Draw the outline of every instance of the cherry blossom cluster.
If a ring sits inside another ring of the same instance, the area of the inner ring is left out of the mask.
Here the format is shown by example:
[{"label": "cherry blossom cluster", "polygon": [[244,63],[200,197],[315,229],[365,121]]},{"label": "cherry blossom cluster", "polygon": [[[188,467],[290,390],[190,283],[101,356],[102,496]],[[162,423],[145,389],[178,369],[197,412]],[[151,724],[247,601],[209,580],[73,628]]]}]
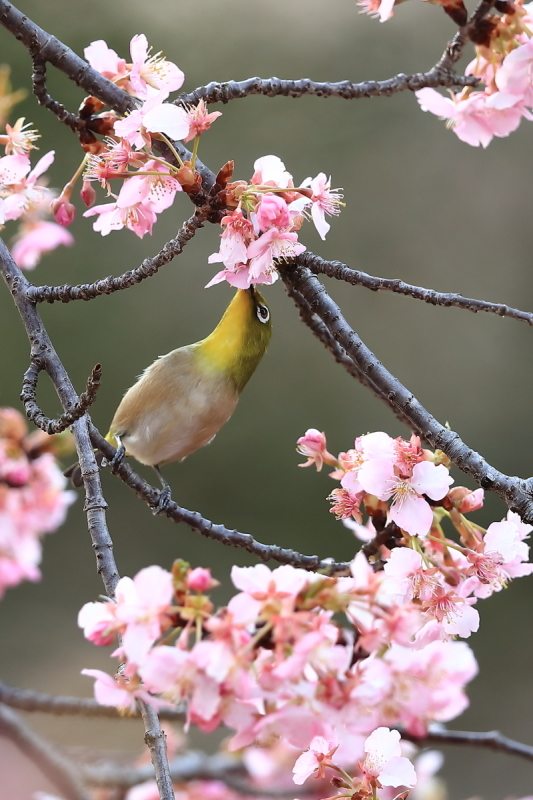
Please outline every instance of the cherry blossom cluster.
[{"label": "cherry blossom cluster", "polygon": [[523,5],[521,1],[505,3],[506,12],[500,15],[494,14],[487,19],[488,34],[486,40],[476,46],[476,57],[466,68],[465,73],[480,78],[485,87],[483,91],[475,91],[470,86],[448,99],[433,89],[425,88],[415,92],[422,109],[443,118],[461,140],[471,145],[487,147],[493,137],[505,137],[517,129],[522,119],[533,120],[533,88],[532,75],[533,53],[533,3]]},{"label": "cherry blossom cluster", "polygon": [[[142,34],[133,37],[130,44],[131,63],[122,58],[102,40],[94,41],[83,53],[91,66],[138,100],[138,107],[121,119],[114,112],[102,110],[105,105],[95,97],[86,98],[80,112],[81,117],[91,119],[91,131],[85,131],[80,143],[87,154],[77,172],[64,188],[53,209],[56,221],[67,227],[74,220],[76,210],[70,198],[78,178],[84,176],[80,196],[89,209],[83,216],[97,216],[93,228],[104,236],[125,227],[133,231],[141,238],[152,230],[158,214],[171,206],[178,191],[194,192],[201,180],[194,169],[199,138],[222,113],[216,112],[209,113],[203,100],[196,106],[188,109],[166,102],[170,94],[183,86],[184,74],[177,66],[159,54],[151,55],[146,37]],[[171,143],[181,140],[187,142],[194,139],[192,161],[184,163]],[[175,157],[177,164],[173,164],[153,151],[154,140],[163,141]],[[94,206],[96,197],[92,182],[99,182],[113,201]],[[112,182],[120,185],[120,189],[112,191]],[[102,141],[92,131],[105,136]]]},{"label": "cherry blossom cluster", "polygon": [[[477,77],[484,85],[484,91],[477,91],[469,86],[447,98],[432,88],[426,87],[415,92],[422,110],[430,112],[447,121],[447,126],[453,130],[459,139],[471,145],[487,147],[493,137],[505,137],[517,129],[522,119],[533,120],[533,39],[533,3],[524,4],[522,0],[511,1],[504,0],[496,4],[499,11],[484,18],[482,32],[476,35],[476,58],[466,67],[465,74]],[[378,17],[382,23],[393,15],[394,6],[404,0],[359,0],[365,12]],[[462,0],[428,0],[437,5],[441,5],[457,24],[464,25],[467,20],[467,13]]]},{"label": "cherry blossom cluster", "polygon": [[[273,570],[262,564],[247,568],[233,567],[231,575],[238,592],[225,608],[215,610],[206,592],[213,584],[209,571],[175,562],[172,574],[154,565],[118,582],[115,601],[87,603],[78,616],[87,638],[98,645],[110,645],[119,635],[120,647],[112,653],[122,664],[116,677],[98,670],[83,670],[95,680],[94,691],[98,702],[131,710],[137,697],[156,705],[172,704],[185,707],[188,722],[208,733],[223,724],[234,732],[228,746],[230,750],[267,745],[278,740],[296,756],[318,736],[340,744],[336,758],[343,768],[354,770],[365,757],[365,741],[378,728],[401,725],[414,734],[423,735],[432,722],[450,720],[467,707],[464,685],[475,676],[478,667],[467,644],[453,641],[450,633],[427,643],[414,638],[415,631],[422,626],[422,614],[414,601],[405,601],[397,579],[380,570],[376,572],[362,552],[357,554],[348,577],[330,578],[284,565]],[[380,772],[371,773],[371,755],[366,763],[367,789]]]},{"label": "cherry blossom cluster", "polygon": [[40,538],[43,534],[55,531],[64,521],[68,506],[75,500],[75,492],[65,491],[66,481],[59,468],[54,454],[65,447],[61,442],[63,435],[49,436],[42,431],[28,432],[25,420],[19,412],[10,408],[2,408],[0,412],[0,598],[7,588],[15,586],[24,580],[37,581],[41,576],[38,568],[41,558]]},{"label": "cherry blossom cluster", "polygon": [[[81,167],[53,205],[56,221],[67,227],[74,218],[76,209],[70,200],[78,176],[83,172],[82,199],[89,208],[83,216],[96,218],[92,228],[104,236],[126,227],[140,237],[151,234],[158,215],[172,205],[178,192],[193,194],[199,191],[201,179],[195,168],[199,139],[221,113],[208,111],[203,99],[195,107],[185,108],[167,101],[169,94],[182,86],[185,77],[177,66],[158,55],[150,57],[146,36],[137,34],[130,43],[131,62],[127,63],[102,40],[92,43],[84,52],[92,67],[138,99],[139,106],[120,120],[111,110],[98,113],[103,106],[96,98],[87,98],[85,106],[99,132],[106,135],[102,141],[92,135],[83,142],[86,155]],[[222,188],[220,200],[229,213],[223,218],[220,250],[209,258],[210,263],[222,262],[224,267],[208,285],[224,280],[236,287],[247,288],[253,283],[272,284],[277,277],[276,260],[296,256],[306,248],[298,242],[298,232],[306,217],[312,218],[323,240],[330,227],[324,216],[339,214],[342,195],[332,189],[324,172],[296,187],[280,158],[270,155],[256,160],[250,183],[242,180],[232,182],[233,163],[226,164],[216,178]],[[194,141],[191,160],[183,162],[173,143]],[[93,182],[99,183],[113,201],[97,205]],[[153,150],[155,141],[163,142],[174,156],[174,164]],[[118,191],[111,189],[118,181],[121,185]]]},{"label": "cherry blossom cluster", "polygon": [[337,215],[340,211],[342,194],[330,187],[331,180],[322,172],[314,178],[306,178],[299,187],[295,188],[292,176],[287,172],[283,163],[277,156],[269,155],[256,160],[250,185],[241,180],[227,185],[225,201],[227,207],[233,211],[222,219],[223,232],[219,251],[209,257],[209,263],[223,262],[225,268],[214,276],[207,286],[226,280],[231,285],[244,290],[252,284],[272,284],[277,278],[276,261],[294,257],[306,249],[304,245],[298,242],[298,232],[306,217],[311,217],[320,236],[324,240],[330,227],[324,215]]},{"label": "cherry blossom cluster", "polygon": [[[486,530],[464,516],[483,505],[484,493],[482,489],[471,491],[464,487],[449,488],[453,481],[448,471],[449,461],[441,451],[432,452],[421,447],[419,438],[413,435],[410,440],[394,439],[381,431],[356,438],[353,448],[334,457],[328,450],[325,435],[316,429],[310,429],[297,442],[298,451],[307,458],[303,468],[315,464],[319,471],[325,463],[336,467],[330,476],[340,481],[341,486],[330,494],[331,512],[344,521],[360,540],[367,541],[382,533],[388,549],[384,570],[406,603],[416,603],[418,623],[423,625],[410,634],[418,641],[427,641],[452,635],[467,637],[479,627],[479,614],[473,606],[476,601],[502,589],[512,578],[532,574],[533,564],[527,563],[529,548],[524,540],[533,528],[522,523],[518,515],[509,511],[504,520],[492,523]],[[443,525],[447,519],[458,535],[459,542],[446,536]],[[369,517],[363,526],[363,512]]]},{"label": "cherry blossom cluster", "polygon": [[47,187],[43,176],[54,160],[54,152],[50,151],[39,160],[32,169],[30,153],[36,147],[35,143],[40,135],[21,117],[11,126],[5,120],[13,105],[23,97],[18,93],[11,93],[6,72],[2,71],[0,83],[0,127],[6,133],[0,133],[0,147],[4,148],[4,154],[0,159],[0,231],[9,221],[19,221],[19,227],[12,249],[12,255],[19,266],[26,269],[34,269],[43,254],[61,245],[73,245],[73,237],[68,231],[49,219],[54,192]]}]

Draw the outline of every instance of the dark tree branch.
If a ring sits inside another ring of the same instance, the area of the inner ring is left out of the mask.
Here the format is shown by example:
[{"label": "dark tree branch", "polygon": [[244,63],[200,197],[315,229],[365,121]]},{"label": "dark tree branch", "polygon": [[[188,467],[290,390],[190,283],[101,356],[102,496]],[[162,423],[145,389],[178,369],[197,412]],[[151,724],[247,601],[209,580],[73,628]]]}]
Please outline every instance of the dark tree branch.
[{"label": "dark tree branch", "polygon": [[465,45],[475,33],[477,28],[494,4],[494,0],[482,0],[467,22],[447,45],[443,54],[437,63],[427,72],[408,75],[401,73],[392,78],[380,81],[369,81],[354,83],[350,81],[330,82],[319,82],[308,79],[284,80],[274,77],[266,79],[255,77],[239,81],[215,82],[199,87],[192,92],[181,94],[174,103],[181,105],[194,105],[202,98],[208,103],[221,102],[225,104],[232,100],[246,97],[250,95],[262,95],[270,97],[281,96],[297,98],[307,94],[326,98],[337,97],[344,99],[357,99],[365,97],[386,96],[405,90],[415,91],[424,88],[477,86],[481,80],[473,76],[460,76],[455,73],[454,66],[461,56]]},{"label": "dark tree branch", "polygon": [[[65,411],[70,411],[80,401],[69,378],[56,352],[33,303],[29,301],[26,295],[29,283],[14,261],[4,243],[0,238],[0,270],[20,314],[30,341],[32,359],[39,358],[50,376]],[[107,527],[105,513],[107,506],[102,493],[98,468],[89,435],[88,418],[84,416],[72,425],[85,487],[86,497],[84,509],[87,514],[88,525],[97,561],[98,569],[109,597],[113,597],[119,575],[113,554],[113,543]],[[156,779],[161,800],[175,800],[169,775],[165,740],[155,711],[139,701],[139,705],[145,726],[146,742],[150,749]]]},{"label": "dark tree branch", "polygon": [[425,737],[419,738],[410,735],[401,730],[402,737],[421,745],[430,744],[437,744],[468,745],[493,750],[517,756],[533,761],[533,746],[527,745],[504,736],[497,731],[483,732],[474,732],[430,729]]},{"label": "dark tree branch", "polygon": [[40,105],[51,111],[61,122],[69,127],[76,132],[84,126],[84,122],[76,115],[70,112],[60,103],[54,100],[48,93],[46,87],[46,60],[34,55],[33,60],[32,87],[33,92]]},{"label": "dark tree branch", "polygon": [[505,304],[495,303],[466,297],[456,293],[443,293],[409,284],[399,279],[389,279],[373,276],[361,271],[350,268],[341,262],[324,260],[319,256],[307,251],[299,257],[299,263],[307,267],[315,274],[320,274],[355,285],[362,286],[373,291],[389,291],[405,295],[422,300],[428,304],[448,307],[452,306],[468,310],[474,313],[481,311],[509,317],[527,322],[529,325],[533,325],[533,313],[516,309]]},{"label": "dark tree branch", "polygon": [[[210,521],[202,517],[198,512],[190,511],[171,501],[163,513],[177,523],[183,523],[202,535],[226,545],[245,549],[265,562],[271,559],[283,564],[287,564],[307,570],[324,572],[329,575],[345,573],[349,570],[350,562],[336,562],[332,559],[320,559],[317,555],[310,556],[301,554],[291,549],[282,548],[276,545],[267,545],[256,541],[252,536]],[[134,472],[127,462],[123,462],[114,471],[137,495],[152,508],[156,507],[161,491],[153,487]],[[105,457],[107,461],[111,461],[116,452],[115,448],[105,440],[97,429],[91,424],[91,439],[93,444]]]},{"label": "dark tree branch", "polygon": [[386,369],[345,320],[338,305],[330,298],[324,287],[308,268],[302,265],[300,256],[293,261],[293,266],[280,264],[279,268],[287,280],[307,301],[312,311],[320,317],[331,334],[364,373],[388,399],[391,408],[399,410],[410,422],[410,426],[435,449],[440,449],[464,472],[471,475],[482,488],[494,491],[504,499],[510,509],[518,513],[526,523],[533,523],[533,481],[510,477],[493,468],[482,456],[467,446],[456,433],[442,426],[396,378]]},{"label": "dark tree branch", "polygon": [[[33,59],[37,58],[41,62],[50,63],[64,74],[90,95],[96,97],[118,113],[123,115],[137,108],[138,101],[95,70],[85,61],[55,37],[49,34],[33,22],[11,3],[6,0],[0,0],[0,23],[16,37],[27,48]],[[201,175],[204,188],[207,192],[215,184],[215,175],[197,158],[196,169]],[[180,142],[174,142],[174,146],[184,162],[191,159],[191,152]]]},{"label": "dark tree branch", "polygon": [[476,86],[480,80],[474,76],[459,76],[440,67],[434,67],[428,72],[409,75],[401,73],[392,78],[380,81],[367,81],[356,83],[347,80],[336,82],[318,82],[306,78],[293,80],[280,79],[276,77],[266,78],[255,77],[239,81],[211,82],[188,93],[183,93],[175,100],[175,104],[184,106],[197,104],[201,98],[208,103],[220,102],[226,104],[232,100],[244,98],[251,95],[261,95],[269,97],[282,96],[296,98],[306,95],[312,95],[324,98],[336,97],[349,100],[379,96],[388,96],[406,90],[416,91],[422,88],[429,87]]},{"label": "dark tree branch", "polygon": [[82,393],[72,409],[63,413],[57,420],[46,417],[35,400],[38,376],[45,367],[44,363],[36,356],[24,376],[22,390],[20,398],[24,404],[27,417],[38,427],[50,435],[60,433],[83,416],[95,400],[97,392],[100,386],[101,372],[101,364],[96,364],[87,382],[87,390]]},{"label": "dark tree branch", "polygon": [[[59,716],[77,716],[122,719],[136,719],[140,718],[140,713],[134,712],[125,715],[113,706],[102,706],[95,699],[52,695],[30,690],[12,687],[0,682],[0,703],[22,711],[47,713]],[[184,711],[179,708],[160,709],[159,716],[163,719],[179,721],[184,721]]]},{"label": "dark tree branch", "polygon": [[[287,292],[297,307],[302,320],[329,351],[333,356],[336,362],[343,366],[349,374],[373,392],[376,397],[390,406],[388,399],[358,366],[333,337],[326,326],[318,316],[314,314],[303,295],[295,289],[287,279],[286,273],[282,273]],[[397,409],[392,409],[398,420],[412,429],[410,421]]]},{"label": "dark tree branch", "polygon": [[0,735],[10,739],[43,773],[55,786],[65,800],[91,800],[90,795],[85,789],[75,766],[49,743],[44,740],[28,727],[23,720],[9,708],[0,704]]},{"label": "dark tree branch", "polygon": [[[200,751],[190,751],[173,759],[170,765],[171,777],[175,783],[202,780],[215,780],[220,781],[233,790],[245,796],[251,796],[275,798],[294,797],[294,788],[274,790],[256,787],[247,779],[243,764],[238,758],[223,754],[209,755]],[[127,789],[146,781],[152,777],[147,767],[121,767],[111,763],[82,766],[82,771],[85,781],[90,785],[97,787],[119,787]],[[308,794],[303,786],[303,794]]]},{"label": "dark tree branch", "polygon": [[28,298],[32,303],[45,302],[52,303],[58,301],[65,303],[75,300],[83,300],[87,301],[101,295],[105,295],[131,287],[156,274],[161,267],[168,263],[183,251],[184,246],[191,240],[198,229],[202,227],[209,212],[208,206],[197,210],[189,219],[185,221],[176,237],[165,244],[159,253],[154,257],[144,259],[140,266],[117,277],[110,276],[90,284],[53,286],[28,286],[26,292]]}]

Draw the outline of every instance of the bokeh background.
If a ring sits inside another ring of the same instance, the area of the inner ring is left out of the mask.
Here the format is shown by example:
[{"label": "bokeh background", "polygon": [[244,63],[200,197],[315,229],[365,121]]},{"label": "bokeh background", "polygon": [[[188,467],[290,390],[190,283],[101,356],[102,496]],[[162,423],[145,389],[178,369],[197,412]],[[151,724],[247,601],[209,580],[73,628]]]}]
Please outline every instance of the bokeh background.
[{"label": "bokeh background", "polygon": [[[528,308],[533,304],[531,272],[531,127],[527,122],[509,139],[495,140],[486,151],[463,144],[435,117],[422,113],[410,92],[394,96],[356,101],[251,97],[229,105],[201,146],[200,157],[214,169],[235,158],[237,178],[251,177],[255,158],[272,152],[280,156],[297,181],[324,170],[344,190],[346,207],[323,244],[308,224],[300,237],[311,250],[375,274]],[[271,349],[244,393],[237,412],[212,445],[165,471],[178,501],[208,517],[253,534],[260,540],[337,558],[350,558],[356,545],[350,533],[330,516],[325,498],[333,486],[326,473],[298,469],[294,441],[310,426],[326,431],[333,452],[350,447],[356,435],[381,428],[394,436],[407,433],[390,411],[341,370],[301,324],[280,283],[265,291],[275,324]],[[455,29],[439,8],[415,1],[401,6],[386,25],[359,14],[354,0],[225,0],[224,4],[205,0],[91,0],[20,0],[19,8],[81,55],[86,44],[101,37],[126,58],[131,35],[141,32],[186,72],[186,90],[213,80],[243,79],[253,75],[324,80],[373,79],[430,68]],[[453,309],[433,308],[411,299],[338,284],[328,287],[352,324],[378,356],[442,422],[447,422],[501,471],[524,476],[532,474],[531,369],[532,330],[524,323]],[[153,358],[211,331],[233,293],[226,285],[203,290],[213,271],[206,258],[218,248],[219,229],[204,229],[175,261],[138,287],[90,302],[40,307],[49,332],[79,391],[95,362],[103,363],[103,382],[92,419],[104,430],[124,390]],[[1,679],[15,685],[64,694],[90,695],[92,682],[78,674],[83,667],[111,668],[108,652],[85,642],[75,620],[79,607],[102,592],[79,498],[61,529],[44,540],[43,581],[9,590],[0,605]],[[533,649],[531,633],[532,581],[523,578],[502,593],[480,604],[481,631],[470,639],[482,670],[469,689],[471,707],[453,726],[477,730],[498,728],[520,740],[533,743]],[[153,516],[119,481],[105,473],[103,479],[119,570],[127,576],[154,562],[168,567],[177,556],[212,568],[223,584],[215,598],[226,601],[230,566],[255,563],[245,554],[205,540],[187,528]],[[72,228],[77,246],[46,256],[31,278],[40,283],[86,282],[137,266],[144,256],[155,254],[191,211],[183,196],[142,242],[126,230],[102,239],[79,214]],[[533,765],[490,752],[447,748],[445,772],[453,799],[478,795],[489,800],[532,793]],[[30,723],[62,746],[133,752],[141,748],[141,724],[131,721],[98,723],[34,716]],[[0,288],[0,405],[19,407],[21,377],[28,364],[28,342],[8,293]],[[29,98],[17,109],[42,130],[41,152],[56,149],[51,183],[62,187],[79,163],[80,151],[72,134]],[[33,789],[53,788],[0,739],[0,798],[30,800]],[[0,61],[12,64],[14,87],[29,87],[30,63],[25,49],[0,27]],[[71,108],[76,108],[83,94],[51,69],[51,93]],[[484,525],[506,512],[498,498],[490,497],[476,519]],[[50,416],[60,411],[55,395],[43,377],[38,396]]]}]

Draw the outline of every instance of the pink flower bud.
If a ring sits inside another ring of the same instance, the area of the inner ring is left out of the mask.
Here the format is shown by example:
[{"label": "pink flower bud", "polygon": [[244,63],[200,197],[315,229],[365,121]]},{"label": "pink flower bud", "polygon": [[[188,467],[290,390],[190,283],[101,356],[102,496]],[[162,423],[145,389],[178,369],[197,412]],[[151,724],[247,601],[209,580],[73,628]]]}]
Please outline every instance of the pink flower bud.
[{"label": "pink flower bud", "polygon": [[204,592],[209,590],[219,584],[212,577],[209,569],[199,567],[190,571],[187,576],[186,583],[189,590],[200,592]]},{"label": "pink flower bud", "polygon": [[83,181],[82,188],[80,192],[80,196],[82,200],[87,207],[91,207],[95,203],[96,199],[96,193],[90,181]]},{"label": "pink flower bud", "polygon": [[469,490],[465,487],[454,487],[448,494],[449,499],[453,502],[454,507],[462,514],[471,512],[477,510],[483,506],[484,498],[484,490],[480,488],[474,491]]},{"label": "pink flower bud", "polygon": [[70,203],[68,199],[63,194],[51,203],[51,210],[57,223],[64,227],[68,227],[74,220],[76,212],[74,205]]}]

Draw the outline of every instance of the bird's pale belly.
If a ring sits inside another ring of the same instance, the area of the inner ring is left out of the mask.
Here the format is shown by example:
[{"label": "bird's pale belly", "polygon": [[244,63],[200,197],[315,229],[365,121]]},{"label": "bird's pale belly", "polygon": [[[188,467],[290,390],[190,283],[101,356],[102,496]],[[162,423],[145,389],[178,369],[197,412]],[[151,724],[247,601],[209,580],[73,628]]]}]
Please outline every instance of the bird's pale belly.
[{"label": "bird's pale belly", "polygon": [[237,403],[238,394],[230,387],[213,386],[208,381],[196,387],[186,398],[180,397],[167,401],[156,410],[149,410],[138,419],[135,430],[126,432],[122,439],[128,453],[135,457],[141,463],[149,465],[161,465],[182,459],[210,442],[232,414]]}]

